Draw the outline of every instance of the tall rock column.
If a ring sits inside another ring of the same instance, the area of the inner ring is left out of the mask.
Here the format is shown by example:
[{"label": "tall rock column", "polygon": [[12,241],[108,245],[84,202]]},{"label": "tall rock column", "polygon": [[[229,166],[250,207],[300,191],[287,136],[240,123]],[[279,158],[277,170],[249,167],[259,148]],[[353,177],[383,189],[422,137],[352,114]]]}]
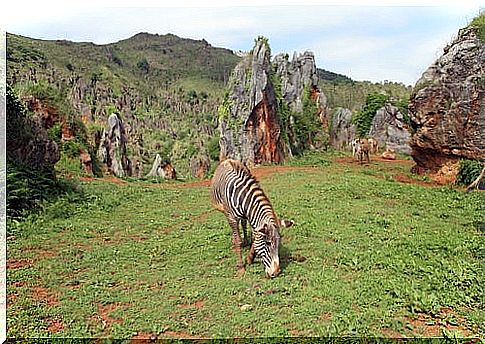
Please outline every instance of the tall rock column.
[{"label": "tall rock column", "polygon": [[118,177],[131,176],[132,172],[131,162],[128,157],[126,147],[127,139],[123,123],[117,114],[113,113],[108,117],[108,126],[103,131],[98,152],[98,155],[101,163],[105,164],[108,170]]},{"label": "tall rock column", "polygon": [[232,158],[241,160],[251,165],[267,162],[279,163],[285,158],[285,148],[280,136],[280,126],[274,89],[270,79],[271,72],[270,49],[267,40],[263,38],[259,38],[250,54],[243,59],[236,67],[231,76],[230,83],[230,92],[219,109],[219,128],[221,136],[220,143],[220,159]]},{"label": "tall rock column", "polygon": [[416,163],[414,170],[418,172],[429,170],[436,171],[448,161],[456,161],[461,158],[485,160],[485,44],[478,36],[478,29],[472,25],[459,31],[458,37],[444,49],[443,55],[425,71],[415,86],[409,105],[411,123],[414,132],[411,139],[412,156]]}]

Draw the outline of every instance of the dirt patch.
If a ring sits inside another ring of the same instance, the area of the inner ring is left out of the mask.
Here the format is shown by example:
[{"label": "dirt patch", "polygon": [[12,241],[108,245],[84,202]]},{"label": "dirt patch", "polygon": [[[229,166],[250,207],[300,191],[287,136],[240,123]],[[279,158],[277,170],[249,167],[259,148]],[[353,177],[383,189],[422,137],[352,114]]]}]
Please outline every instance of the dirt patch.
[{"label": "dirt patch", "polygon": [[96,315],[95,316],[97,319],[101,321],[104,327],[108,327],[115,323],[121,323],[124,321],[121,319],[116,319],[108,315],[122,305],[118,303],[111,303],[113,304],[101,305],[103,304],[98,304],[98,310]]},{"label": "dirt patch", "polygon": [[127,182],[123,180],[113,176],[108,176],[101,178],[97,178],[89,176],[82,176],[78,178],[80,179],[79,180],[83,182],[91,182],[96,181],[107,182],[116,184],[120,185],[128,183]]},{"label": "dirt patch", "polygon": [[[385,159],[379,156],[371,156],[370,163],[371,164],[374,162],[382,162],[390,164],[396,164],[407,165],[411,166],[415,163],[412,160],[398,159],[393,160]],[[339,163],[357,165],[361,165],[359,161],[352,157],[342,157],[335,159],[335,163]]]},{"label": "dirt patch", "polygon": [[419,180],[412,178],[404,174],[398,174],[393,177],[394,180],[401,183],[410,184],[428,187],[439,187],[443,185],[441,185],[433,181],[429,181]]},{"label": "dirt patch", "polygon": [[382,328],[384,329],[380,329],[380,331],[383,335],[383,337],[388,338],[403,338],[402,334],[399,332],[395,330],[388,328]]},{"label": "dirt patch", "polygon": [[49,322],[47,330],[51,333],[56,333],[60,332],[64,330],[64,326],[61,320],[56,318],[54,319],[50,319]]},{"label": "dirt patch", "polygon": [[168,234],[170,234],[174,229],[179,228],[183,229],[184,227],[194,223],[195,222],[199,223],[203,223],[207,218],[209,215],[209,213],[216,211],[215,209],[211,209],[209,210],[204,212],[191,218],[192,219],[182,221],[182,222],[174,224],[168,227],[163,230],[163,233]]},{"label": "dirt patch", "polygon": [[31,296],[33,300],[40,302],[46,302],[47,306],[52,307],[53,307],[57,306],[59,302],[57,296],[57,295],[47,288],[39,286],[36,286],[32,288]]},{"label": "dirt patch", "polygon": [[14,269],[27,268],[32,267],[33,263],[33,260],[29,259],[18,259],[20,260],[12,259],[8,259],[7,262],[7,269]]},{"label": "dirt patch", "polygon": [[200,309],[204,307],[205,301],[203,300],[199,300],[194,303],[186,304],[180,304],[176,305],[177,308],[186,309]]},{"label": "dirt patch", "polygon": [[328,312],[324,313],[322,313],[319,318],[321,320],[326,322],[331,321],[332,317],[332,314]]},{"label": "dirt patch", "polygon": [[426,337],[443,337],[443,330],[452,331],[459,331],[464,337],[476,337],[468,327],[464,318],[458,315],[450,308],[444,307],[435,315],[420,313],[414,318],[405,318],[406,327],[408,328],[412,335],[422,335]]},{"label": "dirt patch", "polygon": [[139,332],[131,338],[131,342],[134,343],[138,344],[147,343],[152,343],[157,341],[159,339],[158,338],[155,334],[147,332]]}]

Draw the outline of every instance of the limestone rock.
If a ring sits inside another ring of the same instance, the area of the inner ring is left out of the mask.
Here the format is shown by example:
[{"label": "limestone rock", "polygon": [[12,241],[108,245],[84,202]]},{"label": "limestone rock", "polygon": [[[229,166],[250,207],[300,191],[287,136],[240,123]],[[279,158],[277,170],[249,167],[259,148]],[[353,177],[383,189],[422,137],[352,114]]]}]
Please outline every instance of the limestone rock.
[{"label": "limestone rock", "polygon": [[372,137],[378,141],[379,147],[387,147],[397,153],[410,154],[411,152],[410,142],[411,136],[410,129],[404,120],[403,116],[397,107],[386,103],[382,108],[377,111],[373,119],[369,133],[369,137]]},{"label": "limestone rock", "polygon": [[351,123],[352,115],[351,110],[344,108],[337,108],[332,117],[332,121],[330,133],[330,145],[336,149],[349,149],[351,141],[356,138],[356,126]]},{"label": "limestone rock", "polygon": [[458,37],[450,45],[445,48],[442,56],[424,72],[421,78],[416,84],[410,100],[410,116],[412,126],[415,132],[411,138],[412,156],[416,163],[414,170],[418,172],[427,170],[436,171],[448,161],[456,161],[462,158],[481,160],[485,160],[485,45],[477,35],[477,29],[468,27],[459,31]]},{"label": "limestone rock", "polygon": [[125,130],[123,123],[117,114],[113,113],[108,117],[108,126],[104,129],[100,140],[100,144],[98,154],[101,163],[105,164],[108,171],[119,177],[130,176],[132,175],[131,161],[128,159],[126,148],[127,140]]},{"label": "limestone rock", "polygon": [[166,161],[162,161],[162,160],[159,154],[157,154],[154,162],[152,167],[150,171],[147,175],[147,177],[161,177],[167,179],[176,179],[176,172],[175,170],[170,163]]},{"label": "limestone rock", "polygon": [[274,89],[270,80],[271,66],[269,45],[264,39],[259,39],[253,49],[252,53],[236,66],[230,79],[230,95],[219,111],[220,115],[219,125],[220,135],[220,160],[232,158],[244,161],[250,165],[271,162],[279,163],[285,158],[285,149],[280,136],[281,129],[277,113],[277,107]]},{"label": "limestone rock", "polygon": [[208,172],[210,168],[211,163],[210,158],[206,155],[202,154],[202,155],[195,156],[191,159],[190,163],[191,175],[197,178],[204,178]]},{"label": "limestone rock", "polygon": [[47,131],[57,120],[58,116],[56,111],[52,108],[44,108],[38,100],[33,98],[27,100],[27,105],[34,114],[33,116],[27,116],[22,103],[8,85],[6,97],[6,113],[7,117],[6,124],[6,139],[7,157],[12,160],[35,169],[53,169],[54,165],[59,161],[60,157],[59,147],[56,142],[51,139]]},{"label": "limestone rock", "polygon": [[387,150],[383,152],[381,156],[383,159],[390,160],[396,160],[396,155],[394,150],[392,149],[385,149]]},{"label": "limestone rock", "polygon": [[[220,160],[231,158],[241,160],[250,165],[268,162],[273,163],[280,163],[287,157],[292,155],[290,147],[298,147],[294,127],[295,119],[291,114],[285,124],[281,121],[278,102],[284,102],[292,113],[303,112],[305,88],[310,91],[310,99],[316,103],[316,111],[315,115],[325,128],[327,124],[327,114],[326,99],[323,93],[318,88],[318,76],[313,53],[309,52],[299,55],[295,54],[290,62],[287,55],[279,54],[270,62],[270,48],[265,38],[259,38],[251,53],[246,56],[235,68],[230,79],[229,95],[219,109],[220,151]],[[287,132],[288,142],[283,141],[281,131]],[[276,99],[275,86],[281,94],[282,99]],[[311,138],[306,138],[314,146],[319,145]]]}]

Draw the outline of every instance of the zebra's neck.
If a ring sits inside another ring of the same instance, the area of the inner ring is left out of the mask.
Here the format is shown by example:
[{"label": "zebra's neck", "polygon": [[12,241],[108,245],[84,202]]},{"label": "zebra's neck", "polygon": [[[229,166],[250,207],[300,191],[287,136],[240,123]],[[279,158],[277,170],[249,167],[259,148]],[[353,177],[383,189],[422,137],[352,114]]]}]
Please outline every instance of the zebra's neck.
[{"label": "zebra's neck", "polygon": [[262,227],[264,224],[268,224],[272,223],[276,224],[277,222],[273,211],[271,210],[267,210],[259,217],[255,217],[251,219],[248,219],[249,222],[252,228],[255,230]]}]

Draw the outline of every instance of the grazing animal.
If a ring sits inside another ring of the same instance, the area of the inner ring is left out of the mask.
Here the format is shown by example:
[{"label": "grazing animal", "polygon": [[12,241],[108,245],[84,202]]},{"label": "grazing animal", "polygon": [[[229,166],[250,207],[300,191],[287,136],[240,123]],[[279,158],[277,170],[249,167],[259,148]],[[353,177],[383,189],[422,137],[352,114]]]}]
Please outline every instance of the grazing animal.
[{"label": "grazing animal", "polygon": [[364,158],[366,159],[367,163],[370,163],[370,159],[369,154],[370,147],[368,139],[360,139],[357,148],[357,154],[359,162],[362,164],[364,160]]},{"label": "grazing animal", "polygon": [[379,153],[378,152],[378,141],[374,138],[369,138],[368,140],[370,148],[370,153],[373,154]]},{"label": "grazing animal", "polygon": [[241,252],[241,240],[239,228],[240,223],[243,230],[244,244],[248,243],[246,229],[247,221],[251,225],[253,238],[247,259],[248,263],[252,264],[256,255],[261,257],[267,277],[273,278],[278,275],[280,271],[279,257],[280,227],[290,227],[294,222],[285,220],[280,221],[277,217],[269,200],[248,168],[240,161],[229,159],[220,163],[215,172],[211,184],[210,190],[213,207],[224,213],[232,230],[232,243],[238,257],[238,271],[244,271],[244,265]]},{"label": "grazing animal", "polygon": [[352,155],[355,159],[359,158],[357,156],[357,150],[359,143],[359,139],[357,138],[355,139],[353,139],[350,143],[352,150]]}]

